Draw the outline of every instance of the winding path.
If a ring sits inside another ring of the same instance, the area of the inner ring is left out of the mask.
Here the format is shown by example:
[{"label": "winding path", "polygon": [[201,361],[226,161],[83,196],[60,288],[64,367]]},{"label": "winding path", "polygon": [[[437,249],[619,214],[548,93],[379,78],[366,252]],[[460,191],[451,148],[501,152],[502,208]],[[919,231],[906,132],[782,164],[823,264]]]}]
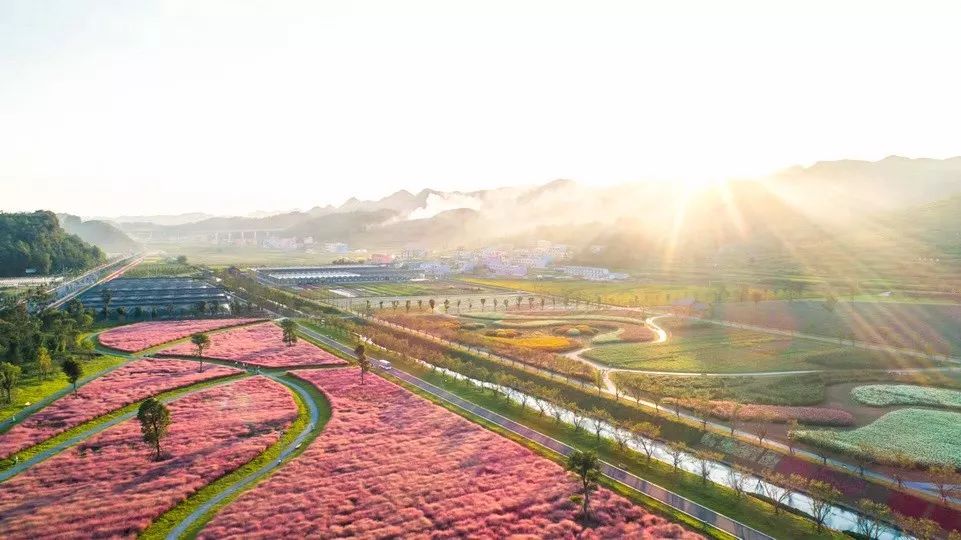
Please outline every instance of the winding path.
[{"label": "winding path", "polygon": [[219,492],[199,506],[168,532],[165,538],[169,540],[175,540],[185,535],[190,528],[214,509],[217,505],[271,473],[275,469],[291,459],[297,454],[302,445],[311,441],[318,436],[323,426],[320,422],[320,408],[313,395],[302,385],[309,384],[305,382],[293,382],[275,374],[263,374],[268,378],[287,387],[299,395],[308,408],[309,422],[293,441],[288,444],[281,452],[277,459],[260,467]]}]

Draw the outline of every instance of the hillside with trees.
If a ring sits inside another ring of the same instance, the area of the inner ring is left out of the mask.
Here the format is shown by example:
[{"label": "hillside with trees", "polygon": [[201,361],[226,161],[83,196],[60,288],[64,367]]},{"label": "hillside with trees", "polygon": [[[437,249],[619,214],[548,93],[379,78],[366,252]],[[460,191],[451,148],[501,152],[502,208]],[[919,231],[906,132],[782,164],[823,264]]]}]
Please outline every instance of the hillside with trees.
[{"label": "hillside with trees", "polygon": [[32,213],[0,213],[0,277],[21,276],[25,275],[29,269],[34,269],[36,275],[53,274],[84,269],[104,261],[105,257],[100,248],[87,244],[78,237],[67,233],[61,227],[55,214],[48,211],[37,211]]}]

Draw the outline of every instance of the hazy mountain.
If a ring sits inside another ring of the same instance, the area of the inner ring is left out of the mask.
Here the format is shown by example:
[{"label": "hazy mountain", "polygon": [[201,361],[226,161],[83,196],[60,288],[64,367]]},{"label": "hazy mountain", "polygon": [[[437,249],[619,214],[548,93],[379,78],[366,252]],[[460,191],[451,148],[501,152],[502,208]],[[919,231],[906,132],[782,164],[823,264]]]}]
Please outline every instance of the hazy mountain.
[{"label": "hazy mountain", "polygon": [[[783,253],[808,247],[821,248],[832,238],[865,238],[880,228],[891,227],[897,213],[933,204],[927,211],[943,216],[929,219],[921,228],[951,227],[959,221],[935,203],[961,194],[961,158],[942,160],[891,157],[875,162],[844,160],[791,168],[768,177],[697,186],[656,182],[640,182],[598,187],[563,179],[537,186],[500,188],[470,192],[448,192],[426,189],[415,194],[402,190],[377,200],[350,199],[338,207],[327,206],[265,217],[212,218],[171,227],[148,225],[154,230],[179,236],[212,231],[241,230],[273,230],[280,234],[349,242],[358,247],[476,245],[504,239],[521,240],[543,238],[584,246],[594,244],[613,245],[619,258],[644,257],[644,252],[671,252],[671,257],[708,258],[721,256],[752,257],[758,253]],[[939,238],[951,239],[952,231],[941,232]]]},{"label": "hazy mountain", "polygon": [[83,221],[80,217],[67,214],[57,214],[60,225],[69,233],[77,236],[87,243],[95,245],[107,253],[120,253],[140,250],[140,245],[115,226],[107,221],[93,220]]},{"label": "hazy mountain", "polygon": [[199,212],[170,215],[155,215],[133,216],[103,217],[95,217],[85,218],[90,220],[111,221],[119,224],[134,223],[147,223],[168,226],[197,222],[206,219],[214,217],[213,215]]}]

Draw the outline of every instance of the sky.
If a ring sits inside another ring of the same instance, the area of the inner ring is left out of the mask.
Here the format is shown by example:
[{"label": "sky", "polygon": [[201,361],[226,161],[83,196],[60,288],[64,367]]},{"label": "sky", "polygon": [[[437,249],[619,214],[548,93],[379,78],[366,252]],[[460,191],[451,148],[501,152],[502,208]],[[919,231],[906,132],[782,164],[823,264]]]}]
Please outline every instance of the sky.
[{"label": "sky", "polygon": [[692,182],[760,175],[793,165],[845,158],[876,160],[891,155],[943,158],[960,154],[961,86],[958,2],[819,1],[524,1],[322,1],[176,0],[141,1],[5,0],[0,3],[0,211],[46,208],[90,217],[199,211],[234,215],[341,203],[349,197],[378,198],[400,189],[464,190],[543,183],[560,177],[598,185],[637,181]]}]

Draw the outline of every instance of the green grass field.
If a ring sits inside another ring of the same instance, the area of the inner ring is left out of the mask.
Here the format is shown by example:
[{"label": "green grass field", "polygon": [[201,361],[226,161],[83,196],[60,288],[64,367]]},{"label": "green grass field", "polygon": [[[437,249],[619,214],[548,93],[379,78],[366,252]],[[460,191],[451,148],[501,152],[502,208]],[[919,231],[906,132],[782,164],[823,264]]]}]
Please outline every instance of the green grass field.
[{"label": "green grass field", "polygon": [[961,413],[918,409],[903,409],[888,413],[869,425],[848,431],[828,430],[804,430],[793,432],[799,440],[839,452],[850,454],[863,454],[867,448],[884,452],[904,452],[920,464],[948,464],[961,468]]},{"label": "green grass field", "polygon": [[[34,372],[24,373],[17,388],[14,392],[12,403],[0,405],[0,421],[7,419],[24,407],[37,402],[53,394],[70,386],[64,374],[58,369],[51,378],[41,381]],[[102,356],[83,361],[84,376],[90,376],[116,366],[124,362],[123,358],[111,356]]]},{"label": "green grass field", "polygon": [[688,323],[676,321],[664,324],[670,335],[666,343],[623,343],[600,346],[585,353],[585,357],[611,366],[660,371],[706,373],[735,373],[838,369],[873,369],[923,367],[934,365],[931,361],[910,357],[902,357],[879,352],[857,349],[801,338],[794,338],[725,327],[708,323]]},{"label": "green grass field", "polygon": [[851,395],[856,401],[871,406],[883,407],[899,405],[936,407],[954,409],[961,409],[961,391],[912,385],[898,385],[882,384],[860,386],[853,389]]},{"label": "green grass field", "polygon": [[777,301],[754,303],[729,303],[715,306],[713,313],[714,318],[835,338],[853,338],[863,341],[936,353],[961,354],[961,305],[942,303],[855,302],[841,301],[832,310],[822,301]]}]

